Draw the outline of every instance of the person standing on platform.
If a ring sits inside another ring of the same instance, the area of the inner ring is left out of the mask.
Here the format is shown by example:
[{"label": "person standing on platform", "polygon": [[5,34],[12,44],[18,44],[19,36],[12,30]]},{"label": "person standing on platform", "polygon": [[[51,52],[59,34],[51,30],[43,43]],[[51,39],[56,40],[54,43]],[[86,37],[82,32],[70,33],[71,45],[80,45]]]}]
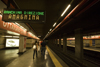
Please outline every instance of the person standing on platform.
[{"label": "person standing on platform", "polygon": [[33,46],[33,60],[34,58],[35,52],[36,54],[36,58],[37,56],[38,44],[36,40]]},{"label": "person standing on platform", "polygon": [[46,42],[44,40],[41,44],[41,53],[44,57],[45,53],[46,47]]}]

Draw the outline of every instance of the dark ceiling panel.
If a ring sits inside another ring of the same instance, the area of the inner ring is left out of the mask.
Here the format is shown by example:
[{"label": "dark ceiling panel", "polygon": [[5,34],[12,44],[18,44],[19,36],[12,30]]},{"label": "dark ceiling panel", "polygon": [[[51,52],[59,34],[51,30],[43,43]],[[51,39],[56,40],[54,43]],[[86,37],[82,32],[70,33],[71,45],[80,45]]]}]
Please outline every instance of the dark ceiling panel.
[{"label": "dark ceiling panel", "polygon": [[[19,9],[23,9],[38,10],[45,10],[46,12],[46,22],[44,23],[33,23],[28,22],[29,26],[34,30],[37,36],[41,36],[41,38],[44,38],[45,34],[46,35],[50,28],[54,28],[52,27],[55,22],[59,23],[59,22],[63,20],[65,16],[69,14],[69,13],[78,3],[82,1],[82,0],[14,0],[14,1]],[[59,36],[61,34],[66,33],[70,35],[70,33],[74,34],[74,30],[78,28],[82,28],[84,32],[84,34],[87,34],[87,30],[89,34],[93,33],[90,31],[96,32],[94,31],[99,32],[100,28],[99,24],[100,20],[99,17],[100,19],[100,8],[99,10],[100,4],[100,0],[83,0],[83,1],[87,1],[81,8],[77,10],[68,18],[67,19],[62,25],[66,23],[71,19],[74,19],[71,21],[63,27],[62,28],[60,27],[55,31],[54,31],[52,35],[56,36],[54,35]],[[78,16],[76,17],[74,16],[78,13],[84,8],[92,2],[94,1],[98,1],[98,3],[97,3],[87,10]],[[71,6],[67,12],[65,13],[64,17],[59,16],[61,15],[61,14],[70,2],[72,2]],[[5,2],[6,1],[8,0],[1,0]],[[13,0],[10,1],[13,3]]]},{"label": "dark ceiling panel", "polygon": [[[71,21],[63,27],[62,28],[60,27],[59,31],[58,29],[53,32],[55,33],[53,33],[48,37],[51,37],[52,35],[52,37],[60,35],[64,35],[62,34],[66,33],[68,37],[69,34],[69,37],[71,33],[72,34],[75,36],[75,32],[74,34],[75,30],[76,29],[81,28],[83,33],[83,35],[96,35],[100,34],[99,31],[100,33],[100,8],[99,10],[100,5],[100,1],[96,3],[87,10],[81,14],[76,18],[72,17],[73,20]],[[68,22],[67,20],[65,23]]]},{"label": "dark ceiling panel", "polygon": [[[62,20],[74,7],[81,1],[83,0],[76,0],[78,1],[72,0],[14,0],[15,3],[17,5],[18,9],[23,9],[27,10],[25,9],[36,10],[45,10],[46,12],[46,22],[44,23],[34,23],[30,22],[32,23],[28,22],[27,22],[29,25],[30,28],[31,26],[30,30],[32,28],[35,32],[37,36],[42,36],[44,39],[45,34],[46,35],[50,28],[52,28],[52,27],[55,22],[59,23],[61,20],[62,22]],[[64,16],[64,17],[61,17],[61,14],[65,9],[70,2],[71,4],[71,6]],[[14,1],[12,0],[10,0],[12,1]]]},{"label": "dark ceiling panel", "polygon": [[22,9],[27,9],[40,10],[45,10],[45,0],[15,0],[15,1],[21,10]]},{"label": "dark ceiling panel", "polygon": [[37,35],[38,36],[43,36],[43,28],[44,24],[40,23],[29,23],[29,24],[35,32]]},{"label": "dark ceiling panel", "polygon": [[53,23],[55,23],[58,19],[63,11],[66,7],[72,0],[15,0],[16,3],[20,9],[25,9],[40,10],[45,10],[46,12],[46,22],[44,24],[38,23],[29,23],[29,24],[33,29],[36,33],[37,35],[41,35],[43,37],[46,35],[50,28],[52,28]]}]

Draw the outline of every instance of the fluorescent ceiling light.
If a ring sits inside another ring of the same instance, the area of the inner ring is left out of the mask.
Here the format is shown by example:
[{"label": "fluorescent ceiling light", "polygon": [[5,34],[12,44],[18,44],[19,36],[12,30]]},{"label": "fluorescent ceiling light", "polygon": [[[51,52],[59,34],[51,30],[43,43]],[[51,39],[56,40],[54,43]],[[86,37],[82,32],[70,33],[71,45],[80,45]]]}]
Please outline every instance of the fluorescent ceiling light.
[{"label": "fluorescent ceiling light", "polygon": [[19,27],[23,28],[25,27],[21,26]]},{"label": "fluorescent ceiling light", "polygon": [[50,31],[52,30],[51,28]]},{"label": "fluorescent ceiling light", "polygon": [[66,8],[61,15],[62,16],[63,16],[71,5],[69,4]]},{"label": "fluorescent ceiling light", "polygon": [[13,36],[13,38],[19,38],[19,36]]},{"label": "fluorescent ceiling light", "polygon": [[4,37],[13,37],[11,36],[1,36]]},{"label": "fluorescent ceiling light", "polygon": [[11,31],[7,31],[8,34],[17,35],[21,35],[19,34]]},{"label": "fluorescent ceiling light", "polygon": [[1,14],[0,14],[1,17],[3,15]]},{"label": "fluorescent ceiling light", "polygon": [[1,15],[1,10],[0,13]]},{"label": "fluorescent ceiling light", "polygon": [[56,25],[56,21],[53,25],[53,27]]},{"label": "fluorescent ceiling light", "polygon": [[16,22],[15,23],[15,24],[19,26],[21,25]]},{"label": "fluorescent ceiling light", "polygon": [[42,36],[37,36],[40,37]]},{"label": "fluorescent ceiling light", "polygon": [[1,36],[4,37],[8,37],[19,38],[19,36]]},{"label": "fluorescent ceiling light", "polygon": [[38,37],[33,34],[34,33],[29,32],[31,35],[38,38]]},{"label": "fluorescent ceiling light", "polygon": [[26,31],[28,30],[19,24],[20,23],[15,22],[15,24],[24,30]]}]

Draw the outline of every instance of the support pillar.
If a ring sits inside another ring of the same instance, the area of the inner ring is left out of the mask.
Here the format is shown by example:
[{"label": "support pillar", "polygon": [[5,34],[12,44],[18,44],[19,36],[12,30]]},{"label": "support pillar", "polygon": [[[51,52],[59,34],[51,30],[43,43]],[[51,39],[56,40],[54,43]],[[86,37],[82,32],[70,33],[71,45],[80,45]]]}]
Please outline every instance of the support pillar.
[{"label": "support pillar", "polygon": [[48,41],[48,45],[50,45],[50,38]]},{"label": "support pillar", "polygon": [[50,39],[50,46],[52,46],[52,39]]},{"label": "support pillar", "polygon": [[53,40],[54,42],[53,38],[51,41],[52,43],[52,47],[54,45]]},{"label": "support pillar", "polygon": [[53,39],[53,44],[55,47],[55,39]]},{"label": "support pillar", "polygon": [[53,44],[55,47],[55,39],[53,39]]},{"label": "support pillar", "polygon": [[55,39],[55,46],[57,46],[57,39]]},{"label": "support pillar", "polygon": [[19,41],[20,39],[19,46],[19,54],[22,53],[24,53],[26,50],[26,37],[22,36],[20,36]]},{"label": "support pillar", "polygon": [[75,32],[75,56],[79,59],[80,59],[81,62],[83,58],[83,40],[82,29],[76,29]]},{"label": "support pillar", "polygon": [[59,38],[59,48],[61,48],[61,35]]},{"label": "support pillar", "polygon": [[67,36],[63,35],[63,52],[66,52],[67,47],[66,49],[67,40],[66,42],[66,37]]}]

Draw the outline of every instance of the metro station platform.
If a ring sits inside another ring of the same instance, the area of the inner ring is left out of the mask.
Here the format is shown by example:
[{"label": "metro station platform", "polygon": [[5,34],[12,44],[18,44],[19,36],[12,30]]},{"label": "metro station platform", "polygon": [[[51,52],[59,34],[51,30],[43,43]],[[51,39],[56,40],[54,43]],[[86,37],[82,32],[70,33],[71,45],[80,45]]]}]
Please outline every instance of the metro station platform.
[{"label": "metro station platform", "polygon": [[46,50],[45,56],[42,56],[40,51],[39,50],[37,54],[38,54],[37,58],[35,55],[33,60],[33,49],[28,49],[25,53],[21,55],[17,54],[18,50],[19,49],[11,49],[1,50],[0,53],[1,53],[0,56],[1,54],[0,59],[3,59],[1,60],[0,61],[0,67],[69,67],[66,63],[61,60],[48,46]]}]

